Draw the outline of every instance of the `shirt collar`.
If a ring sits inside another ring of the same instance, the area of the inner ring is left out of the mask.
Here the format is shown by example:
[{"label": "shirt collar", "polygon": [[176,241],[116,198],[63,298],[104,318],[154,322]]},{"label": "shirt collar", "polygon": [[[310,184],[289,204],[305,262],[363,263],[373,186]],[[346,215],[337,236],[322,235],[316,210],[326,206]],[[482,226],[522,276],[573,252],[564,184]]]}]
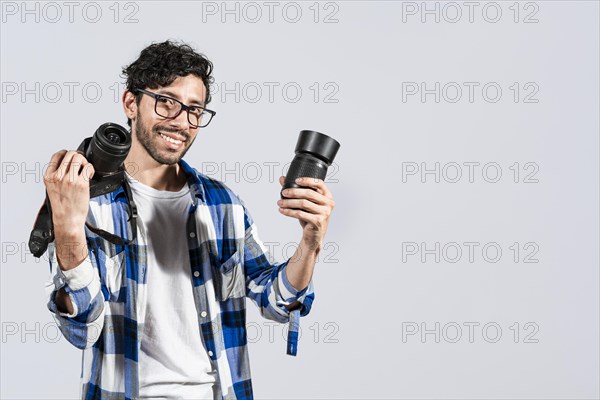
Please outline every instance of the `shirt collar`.
[{"label": "shirt collar", "polygon": [[[205,204],[205,191],[203,183],[201,178],[197,172],[186,162],[182,159],[180,161],[180,165],[186,175],[187,182],[190,188],[190,194],[192,197],[193,204],[196,205],[196,198],[200,198],[200,200]],[[121,184],[118,189],[110,193],[110,197],[113,202],[121,196],[125,196],[125,190]]]},{"label": "shirt collar", "polygon": [[206,202],[204,185],[199,173],[195,170],[187,163],[182,159],[180,161],[180,165],[185,173],[187,178],[187,182],[190,188],[193,203],[196,205],[196,198],[200,198],[200,200],[204,203]]}]

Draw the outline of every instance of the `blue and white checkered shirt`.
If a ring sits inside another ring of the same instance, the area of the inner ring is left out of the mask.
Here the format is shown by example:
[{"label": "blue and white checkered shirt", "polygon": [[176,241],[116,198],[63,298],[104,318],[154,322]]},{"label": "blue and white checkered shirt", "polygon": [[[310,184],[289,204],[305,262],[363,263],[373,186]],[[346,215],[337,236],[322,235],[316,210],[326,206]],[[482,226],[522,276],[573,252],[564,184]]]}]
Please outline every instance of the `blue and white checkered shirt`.
[{"label": "blue and white checkered shirt", "polygon": [[[191,276],[201,335],[208,355],[218,374],[218,399],[249,399],[253,398],[247,347],[245,300],[246,296],[256,303],[265,318],[290,324],[287,353],[296,355],[299,317],[309,313],[314,297],[312,282],[304,290],[297,291],[286,278],[287,262],[271,264],[266,247],[257,236],[257,228],[241,199],[225,185],[198,172],[182,160],[180,164],[186,173],[191,199],[186,229],[191,267]],[[121,246],[112,244],[85,227],[89,254],[81,264],[69,271],[63,271],[58,267],[54,242],[49,245],[50,278],[46,286],[49,310],[53,313],[65,338],[76,347],[84,350],[81,377],[81,399],[138,399],[138,357],[142,336],[147,292],[146,288],[147,250],[144,222],[137,218],[137,239],[130,245]],[[89,224],[127,239],[131,239],[131,228],[128,221],[127,198],[124,188],[91,199],[87,220]],[[55,301],[56,292],[64,286],[75,309],[72,315],[58,311]],[[302,303],[300,308],[290,312],[284,307],[296,301]]]}]

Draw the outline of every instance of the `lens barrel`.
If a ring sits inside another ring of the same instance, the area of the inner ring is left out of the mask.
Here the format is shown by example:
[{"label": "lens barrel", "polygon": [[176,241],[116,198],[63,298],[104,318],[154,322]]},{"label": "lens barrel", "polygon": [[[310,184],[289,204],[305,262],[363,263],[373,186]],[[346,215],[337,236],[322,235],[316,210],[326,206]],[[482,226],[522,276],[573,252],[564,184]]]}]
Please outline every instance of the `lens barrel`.
[{"label": "lens barrel", "polygon": [[[295,150],[295,156],[286,175],[282,189],[301,187],[295,183],[296,178],[303,177],[310,177],[324,180],[326,176],[328,167],[332,164],[340,146],[339,142],[332,138],[324,134],[310,130],[302,130],[299,135]],[[285,196],[281,195],[282,199]]]},{"label": "lens barrel", "polygon": [[94,134],[87,149],[85,156],[88,161],[93,165],[97,174],[102,175],[108,175],[116,172],[120,170],[123,163],[126,158],[131,146],[131,137],[128,131],[120,125],[112,123],[105,123],[98,128]]}]

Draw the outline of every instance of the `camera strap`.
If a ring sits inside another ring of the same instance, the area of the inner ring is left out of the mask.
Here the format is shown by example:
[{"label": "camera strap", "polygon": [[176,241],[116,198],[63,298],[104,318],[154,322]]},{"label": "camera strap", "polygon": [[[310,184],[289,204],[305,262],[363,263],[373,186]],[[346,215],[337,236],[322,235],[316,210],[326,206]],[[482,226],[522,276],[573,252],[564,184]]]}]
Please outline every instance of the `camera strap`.
[{"label": "camera strap", "polygon": [[86,222],[86,227],[91,231],[113,244],[121,246],[129,245],[135,241],[137,237],[137,207],[134,201],[130,186],[126,178],[122,183],[127,199],[127,204],[128,220],[131,226],[131,240],[126,240],[121,237],[90,225]]},{"label": "camera strap", "polygon": [[31,252],[35,257],[40,258],[47,249],[48,244],[54,240],[54,236],[52,220],[52,213],[48,196],[46,190],[46,196],[36,218],[30,237],[28,245]]},{"label": "camera strap", "polygon": [[[55,240],[52,219],[52,211],[50,202],[46,191],[46,198],[39,211],[31,233],[28,245],[31,252],[35,257],[40,258],[46,251],[49,243]],[[113,244],[123,246],[133,243],[137,237],[137,210],[129,184],[125,178],[122,183],[127,197],[127,204],[128,220],[131,225],[131,240],[126,240],[121,237],[92,226],[86,222],[85,225],[89,230]]]}]

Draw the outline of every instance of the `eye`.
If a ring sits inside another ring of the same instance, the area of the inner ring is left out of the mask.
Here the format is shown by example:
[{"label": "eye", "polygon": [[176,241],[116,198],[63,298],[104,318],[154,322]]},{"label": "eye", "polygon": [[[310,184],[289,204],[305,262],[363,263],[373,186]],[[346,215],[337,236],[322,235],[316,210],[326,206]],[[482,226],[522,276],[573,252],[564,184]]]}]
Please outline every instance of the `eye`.
[{"label": "eye", "polygon": [[202,114],[204,110],[200,107],[196,106],[190,106],[189,111],[189,112],[197,115],[201,115]]},{"label": "eye", "polygon": [[173,100],[167,97],[159,96],[157,96],[157,101],[161,104],[169,106],[173,106],[174,102]]}]

